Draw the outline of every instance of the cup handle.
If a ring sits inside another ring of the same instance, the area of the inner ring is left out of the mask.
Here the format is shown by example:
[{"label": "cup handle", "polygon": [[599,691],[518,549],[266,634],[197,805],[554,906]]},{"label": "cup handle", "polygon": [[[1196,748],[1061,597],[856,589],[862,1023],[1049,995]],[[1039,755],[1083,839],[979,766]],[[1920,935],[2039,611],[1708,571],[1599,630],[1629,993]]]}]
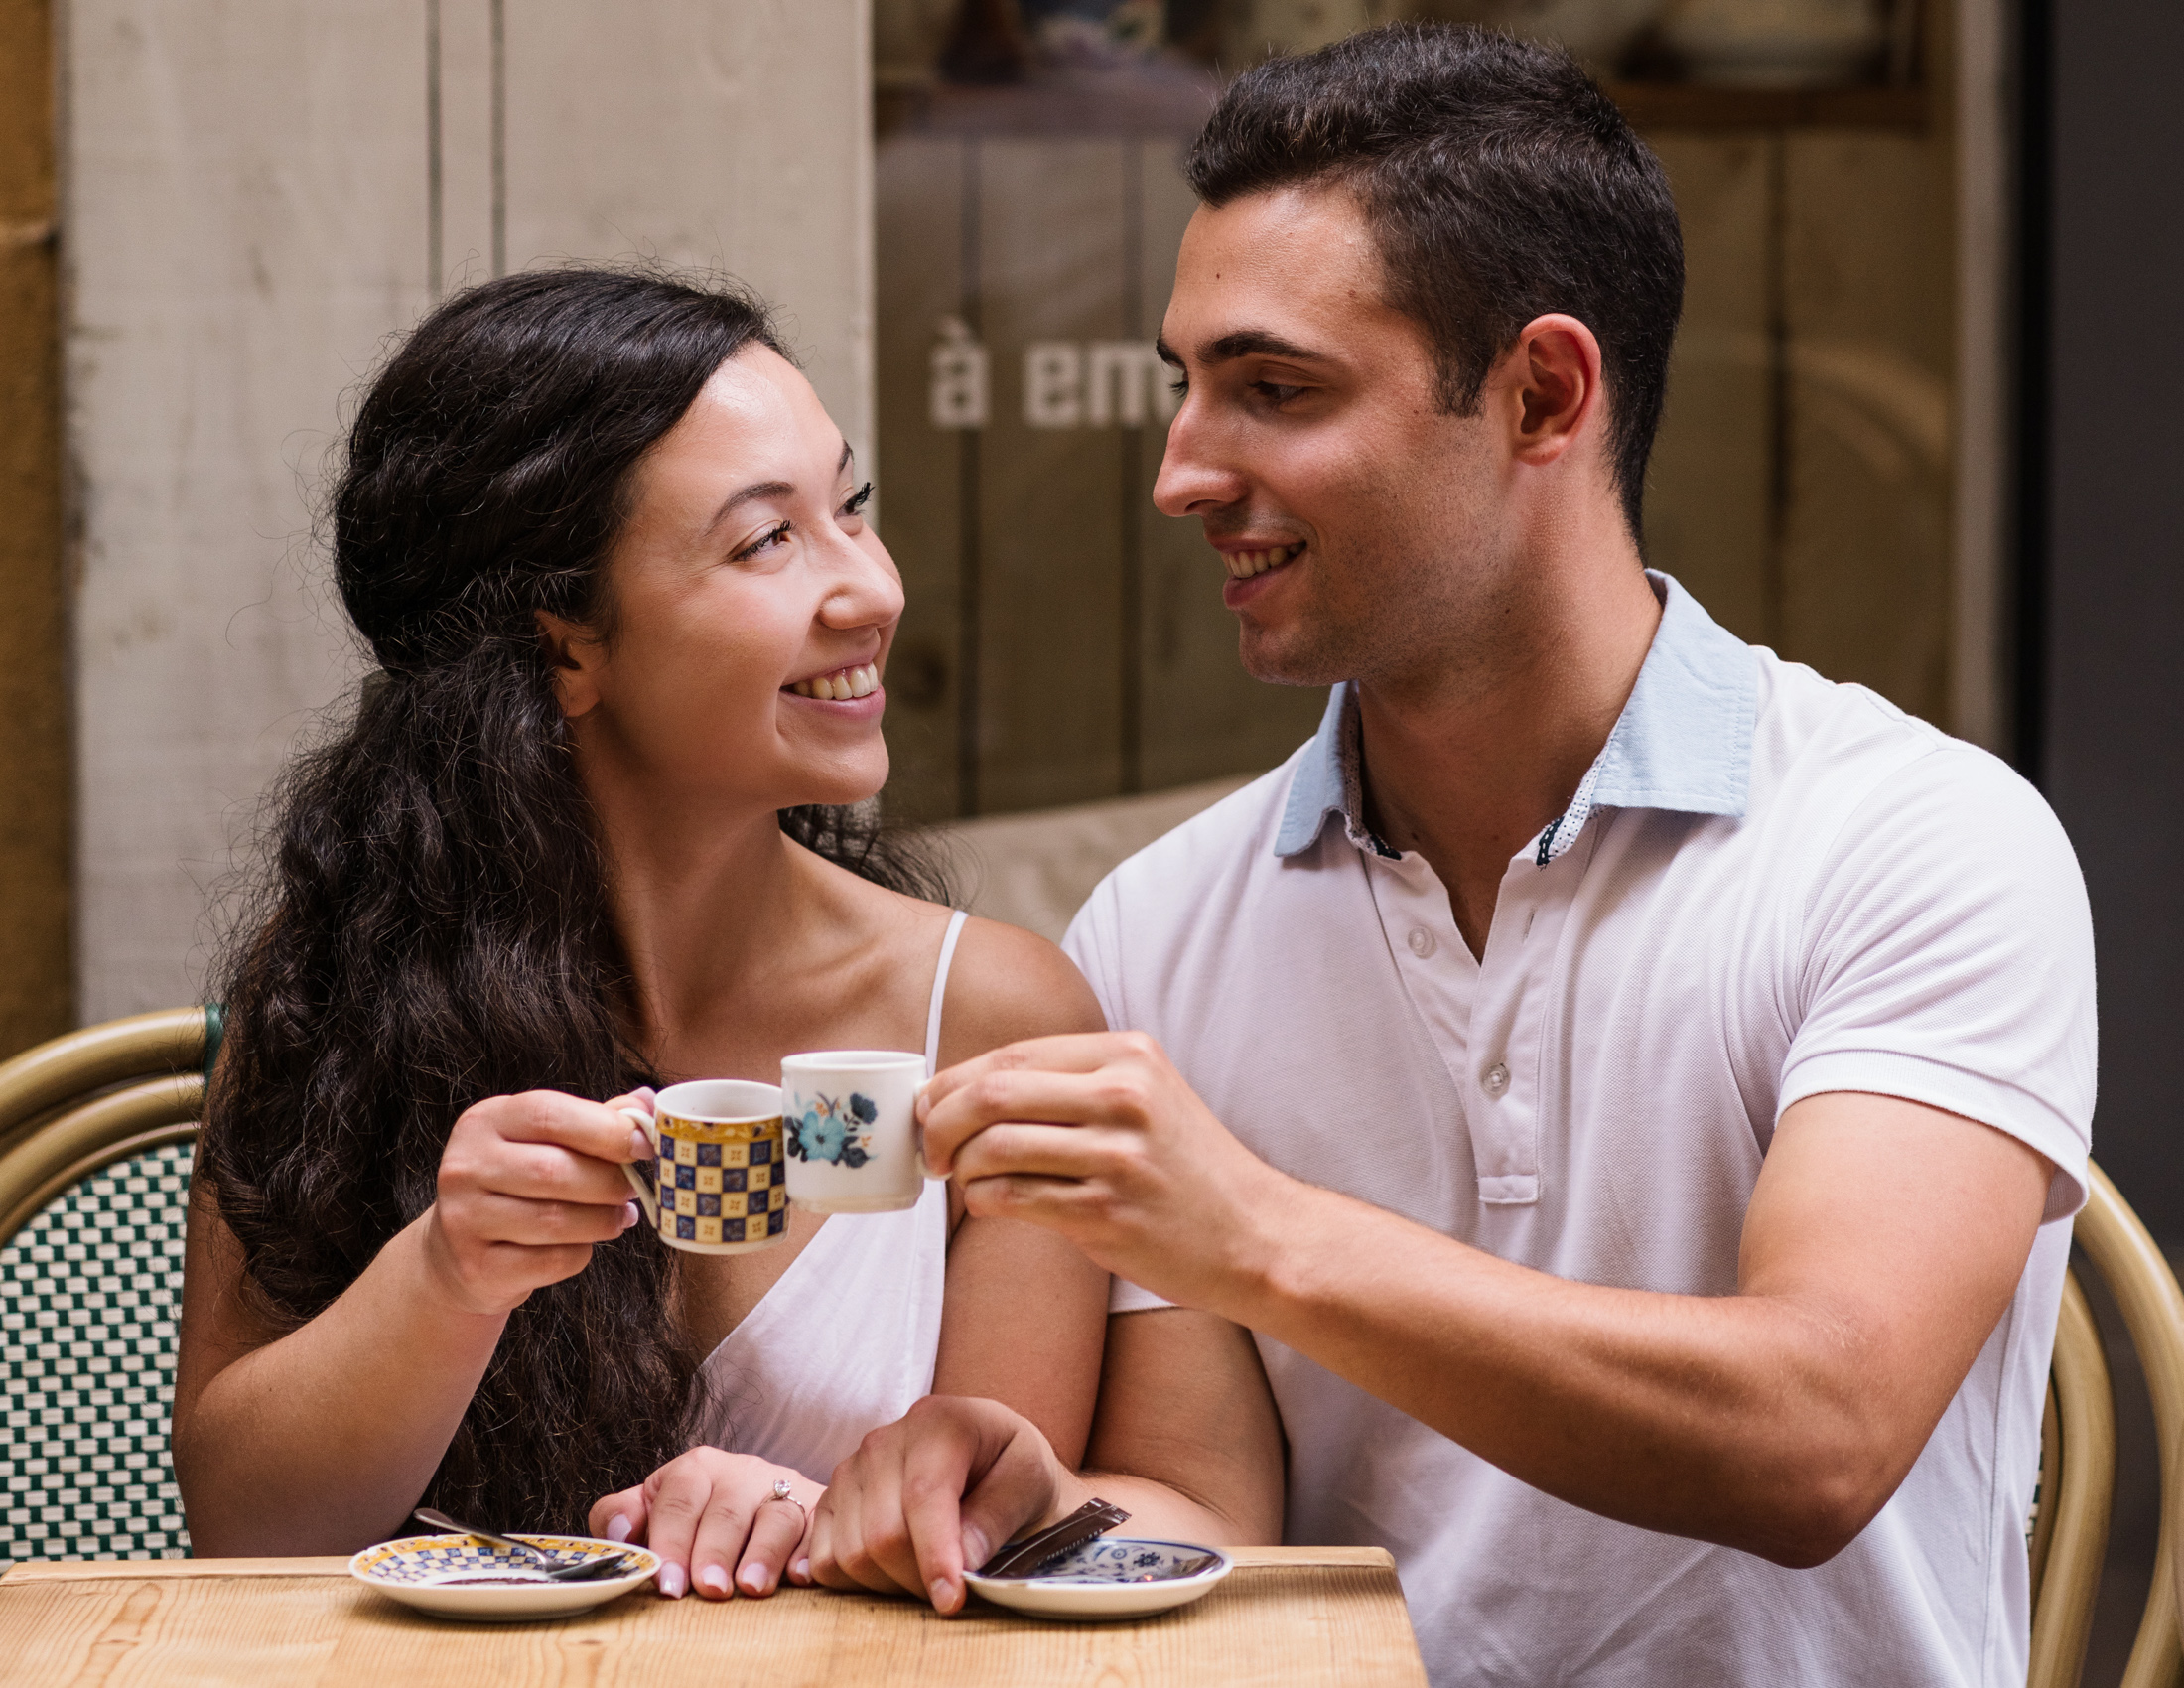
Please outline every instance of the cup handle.
[{"label": "cup handle", "polygon": [[923,1127],[922,1122],[917,1119],[915,1109],[918,1103],[922,1101],[926,1088],[930,1081],[930,1075],[927,1080],[919,1084],[913,1094],[913,1113],[912,1117],[915,1167],[921,1180],[932,1181],[939,1177],[931,1169],[925,1157]]},{"label": "cup handle", "polygon": [[[658,1207],[656,1194],[645,1181],[634,1163],[621,1163],[621,1169],[647,1217],[656,1228],[658,1221]],[[644,1133],[651,1145],[655,1164],[658,1156],[658,1134],[655,1118],[631,1108],[623,1108],[619,1112]]]}]

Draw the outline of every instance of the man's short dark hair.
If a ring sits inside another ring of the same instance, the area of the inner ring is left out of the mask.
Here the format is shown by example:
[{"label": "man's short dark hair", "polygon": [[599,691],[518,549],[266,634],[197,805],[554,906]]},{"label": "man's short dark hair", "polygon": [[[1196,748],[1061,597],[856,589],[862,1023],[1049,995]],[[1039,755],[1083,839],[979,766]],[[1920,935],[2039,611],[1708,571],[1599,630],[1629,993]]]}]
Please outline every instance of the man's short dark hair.
[{"label": "man's short dark hair", "polygon": [[1421,323],[1436,349],[1443,407],[1460,415],[1473,411],[1490,368],[1532,319],[1549,312],[1569,313],[1589,326],[1602,348],[1609,444],[1618,494],[1634,537],[1640,532],[1644,475],[1665,396],[1668,361],[1681,310],[1684,272],[1680,222],[1663,169],[1611,102],[1568,54],[1469,26],[1401,23],[1361,32],[1308,55],[1277,57],[1240,76],[1226,92],[1190,151],[1183,171],[1201,202],[1217,208],[1243,196],[1305,183],[1336,182],[1356,194],[1379,248],[1391,305]]}]

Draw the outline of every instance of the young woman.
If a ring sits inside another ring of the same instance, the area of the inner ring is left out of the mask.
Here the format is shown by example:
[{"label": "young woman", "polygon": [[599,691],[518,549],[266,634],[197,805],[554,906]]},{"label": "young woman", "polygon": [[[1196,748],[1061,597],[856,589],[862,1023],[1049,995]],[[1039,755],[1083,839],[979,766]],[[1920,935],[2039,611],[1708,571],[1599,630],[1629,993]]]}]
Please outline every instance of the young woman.
[{"label": "young woman", "polygon": [[485,1526],[582,1529],[596,1499],[614,1496],[601,1527],[643,1536],[667,1559],[663,1592],[771,1592],[836,1462],[929,1391],[996,1398],[1031,1419],[1072,1466],[1084,1447],[1101,1365],[1107,1277],[1042,1229],[965,1214],[954,1189],[934,1184],[907,1213],[792,1220],[782,1243],[727,1258],[671,1252],[637,1219],[620,1165],[648,1152],[620,1107],[649,1105],[650,1086],[697,1075],[774,1079],[783,1054],[828,1047],[926,1050],[944,1065],[1014,1039],[1100,1026],[1091,994],[1060,952],[1024,931],[953,915],[863,816],[887,776],[882,681],[903,598],[844,439],[747,295],[639,274],[558,271],[499,279],[441,306],[392,357],[361,405],[331,513],[341,601],[379,663],[351,726],[287,773],[264,896],[221,980],[229,1027],[203,1132],[193,1201],[172,1449],[196,1550],[212,1554],[342,1553],[398,1532],[420,1502]]}]

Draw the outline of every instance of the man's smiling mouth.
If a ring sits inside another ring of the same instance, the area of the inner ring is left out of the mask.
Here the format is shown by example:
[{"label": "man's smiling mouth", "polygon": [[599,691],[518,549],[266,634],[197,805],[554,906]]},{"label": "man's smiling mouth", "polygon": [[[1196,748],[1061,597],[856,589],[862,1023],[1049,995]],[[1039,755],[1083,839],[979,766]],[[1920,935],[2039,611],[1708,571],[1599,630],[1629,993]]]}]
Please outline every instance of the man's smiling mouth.
[{"label": "man's smiling mouth", "polygon": [[1263,549],[1229,551],[1222,553],[1227,572],[1233,580],[1246,580],[1286,563],[1300,553],[1305,547],[1302,542]]},{"label": "man's smiling mouth", "polygon": [[805,698],[827,701],[848,701],[867,696],[879,688],[881,682],[877,664],[864,664],[792,682],[783,689]]}]

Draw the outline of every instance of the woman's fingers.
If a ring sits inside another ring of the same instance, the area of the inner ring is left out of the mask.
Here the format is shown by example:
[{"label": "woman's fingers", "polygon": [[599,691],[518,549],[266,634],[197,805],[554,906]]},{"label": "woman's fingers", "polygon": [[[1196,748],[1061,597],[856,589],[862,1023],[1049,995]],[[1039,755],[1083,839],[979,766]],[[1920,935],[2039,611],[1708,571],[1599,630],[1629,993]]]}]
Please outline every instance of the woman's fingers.
[{"label": "woman's fingers", "polygon": [[798,1555],[805,1534],[808,1500],[802,1506],[770,1496],[757,1507],[734,1582],[738,1593],[761,1598],[774,1592],[793,1558]]},{"label": "woman's fingers", "polygon": [[729,1599],[734,1573],[745,1554],[759,1499],[754,1477],[745,1476],[739,1480],[715,1481],[700,1512],[688,1557],[690,1587],[706,1599]]},{"label": "woman's fingers", "polygon": [[660,1593],[668,1599],[678,1599],[689,1590],[693,1551],[706,1510],[713,1497],[713,1483],[705,1462],[687,1455],[658,1470],[647,1483],[649,1510],[646,1546],[663,1561],[655,1583]]},{"label": "woman's fingers", "polygon": [[644,1542],[648,1510],[644,1487],[640,1485],[600,1498],[589,1511],[588,1528],[595,1537],[619,1542]]},{"label": "woman's fingers", "polygon": [[632,1191],[620,1166],[553,1145],[503,1142],[492,1155],[489,1165],[479,1167],[478,1185],[501,1195],[529,1199],[603,1205],[628,1199]]},{"label": "woman's fingers", "polygon": [[629,1222],[626,1201],[611,1205],[534,1201],[492,1193],[478,1193],[468,1198],[465,1211],[466,1229],[480,1243],[546,1247],[607,1242],[619,1235]]}]

